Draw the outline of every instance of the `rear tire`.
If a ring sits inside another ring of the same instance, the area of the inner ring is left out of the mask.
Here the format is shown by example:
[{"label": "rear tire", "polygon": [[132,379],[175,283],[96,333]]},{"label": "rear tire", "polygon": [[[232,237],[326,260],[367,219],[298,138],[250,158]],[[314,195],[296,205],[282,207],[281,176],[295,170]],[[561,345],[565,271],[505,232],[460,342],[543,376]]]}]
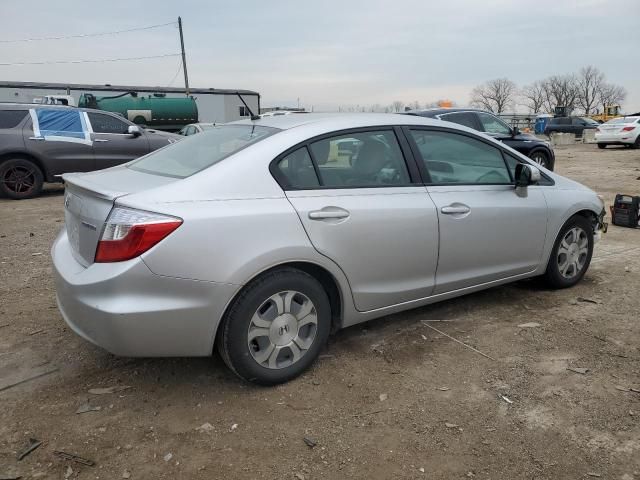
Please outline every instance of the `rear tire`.
[{"label": "rear tire", "polygon": [[314,361],[327,341],[331,325],[331,309],[328,296],[321,284],[309,274],[293,268],[283,268],[268,273],[249,283],[233,302],[223,322],[218,339],[218,349],[227,366],[237,375],[246,381],[264,385],[273,385],[289,381],[304,372]]},{"label": "rear tire", "polygon": [[632,148],[636,149],[640,149],[640,136],[639,134],[632,146]]},{"label": "rear tire", "polygon": [[556,289],[572,287],[580,281],[588,269],[592,256],[594,243],[592,226],[589,220],[579,215],[574,215],[565,224],[560,231],[553,247],[544,276],[544,280],[549,287]]},{"label": "rear tire", "polygon": [[0,194],[9,198],[17,200],[31,198],[39,195],[42,189],[44,180],[44,175],[38,166],[30,160],[19,158],[6,160],[0,166]]},{"label": "rear tire", "polygon": [[605,149],[607,145],[608,144],[603,143],[599,143],[597,144],[599,149]]}]

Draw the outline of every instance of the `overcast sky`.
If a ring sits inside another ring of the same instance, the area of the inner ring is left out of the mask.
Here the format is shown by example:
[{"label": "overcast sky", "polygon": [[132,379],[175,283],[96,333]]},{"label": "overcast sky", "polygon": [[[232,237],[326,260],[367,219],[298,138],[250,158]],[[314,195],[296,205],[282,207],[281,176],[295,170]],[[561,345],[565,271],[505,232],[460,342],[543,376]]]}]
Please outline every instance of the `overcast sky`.
[{"label": "overcast sky", "polygon": [[[471,88],[492,78],[508,77],[520,86],[553,74],[571,73],[590,63],[601,69],[610,81],[623,85],[628,92],[625,110],[640,111],[640,0],[527,0],[453,0],[441,1],[409,0],[320,0],[164,1],[113,0],[105,2],[67,0],[22,2],[3,0],[1,40],[104,32],[169,22],[183,16],[190,82],[193,87],[244,88],[259,91],[264,105],[295,105],[299,97],[302,106],[324,111],[342,105],[390,104],[393,100],[430,102],[444,97],[466,105]],[[150,30],[82,39],[0,43],[0,63],[133,57],[178,53],[179,47],[178,31],[174,25]],[[178,56],[156,59],[96,64],[19,66],[0,66],[1,80],[173,86],[183,86]]]}]

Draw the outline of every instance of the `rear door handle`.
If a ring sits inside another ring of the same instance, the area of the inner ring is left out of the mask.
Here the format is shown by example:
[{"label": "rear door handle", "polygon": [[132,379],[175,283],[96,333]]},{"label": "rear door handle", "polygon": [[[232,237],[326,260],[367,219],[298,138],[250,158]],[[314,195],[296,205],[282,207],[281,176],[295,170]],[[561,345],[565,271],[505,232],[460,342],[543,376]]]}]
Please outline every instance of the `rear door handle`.
[{"label": "rear door handle", "polygon": [[467,206],[465,205],[450,205],[441,208],[441,212],[444,214],[462,214],[469,213],[471,209]]},{"label": "rear door handle", "polygon": [[31,140],[39,141],[43,141],[46,139],[43,137],[39,137],[33,136],[28,138]]},{"label": "rear door handle", "polygon": [[321,209],[323,210],[309,211],[308,217],[313,220],[336,219],[341,219],[349,217],[349,212],[345,210],[341,209],[333,209],[329,210]]},{"label": "rear door handle", "polygon": [[95,141],[93,142],[107,142],[110,140],[106,139],[101,139],[97,138],[93,140]]}]

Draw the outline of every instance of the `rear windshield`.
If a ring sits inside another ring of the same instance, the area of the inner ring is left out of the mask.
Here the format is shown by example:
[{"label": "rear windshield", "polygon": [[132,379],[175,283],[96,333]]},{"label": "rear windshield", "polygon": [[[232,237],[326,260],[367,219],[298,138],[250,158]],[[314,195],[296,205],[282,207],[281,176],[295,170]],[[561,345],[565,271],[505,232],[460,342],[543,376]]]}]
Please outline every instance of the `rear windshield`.
[{"label": "rear windshield", "polygon": [[0,129],[6,129],[15,127],[24,119],[28,112],[27,110],[0,110]]},{"label": "rear windshield", "polygon": [[194,174],[255,143],[279,131],[278,129],[263,126],[245,125],[221,125],[197,135],[190,136],[176,143],[145,156],[128,164],[128,168],[148,173],[179,178],[184,178]]}]

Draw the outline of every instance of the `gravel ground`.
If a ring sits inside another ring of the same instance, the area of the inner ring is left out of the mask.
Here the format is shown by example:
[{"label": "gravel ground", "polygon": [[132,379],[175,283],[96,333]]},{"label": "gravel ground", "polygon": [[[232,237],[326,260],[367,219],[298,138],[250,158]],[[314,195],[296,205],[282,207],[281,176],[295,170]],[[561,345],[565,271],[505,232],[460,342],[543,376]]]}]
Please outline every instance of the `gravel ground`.
[{"label": "gravel ground", "polygon": [[[640,479],[640,392],[640,362],[640,230],[613,227],[596,248],[592,266],[580,285],[565,291],[547,291],[533,281],[520,282],[385,318],[338,332],[314,367],[299,379],[273,389],[248,386],[230,374],[219,359],[119,359],[83,341],[65,326],[55,306],[49,247],[63,220],[62,189],[53,185],[42,198],[18,202],[0,200],[0,478],[20,475],[24,478],[137,479],[160,478],[241,478],[290,479],[343,478]],[[600,151],[593,144],[557,148],[557,172],[582,182],[604,195],[609,205],[617,192],[640,194],[640,151],[616,148]],[[433,327],[465,342],[496,360],[483,357],[422,324],[429,318]],[[95,461],[91,467],[54,456],[55,449]],[[15,459],[32,437],[43,444],[20,462]],[[90,394],[90,388],[123,387],[112,393]],[[44,376],[2,391],[3,387],[39,374]],[[95,409],[79,415],[76,411],[86,404]],[[518,327],[527,321],[540,324],[532,328]],[[308,447],[305,437],[317,445]]]}]

